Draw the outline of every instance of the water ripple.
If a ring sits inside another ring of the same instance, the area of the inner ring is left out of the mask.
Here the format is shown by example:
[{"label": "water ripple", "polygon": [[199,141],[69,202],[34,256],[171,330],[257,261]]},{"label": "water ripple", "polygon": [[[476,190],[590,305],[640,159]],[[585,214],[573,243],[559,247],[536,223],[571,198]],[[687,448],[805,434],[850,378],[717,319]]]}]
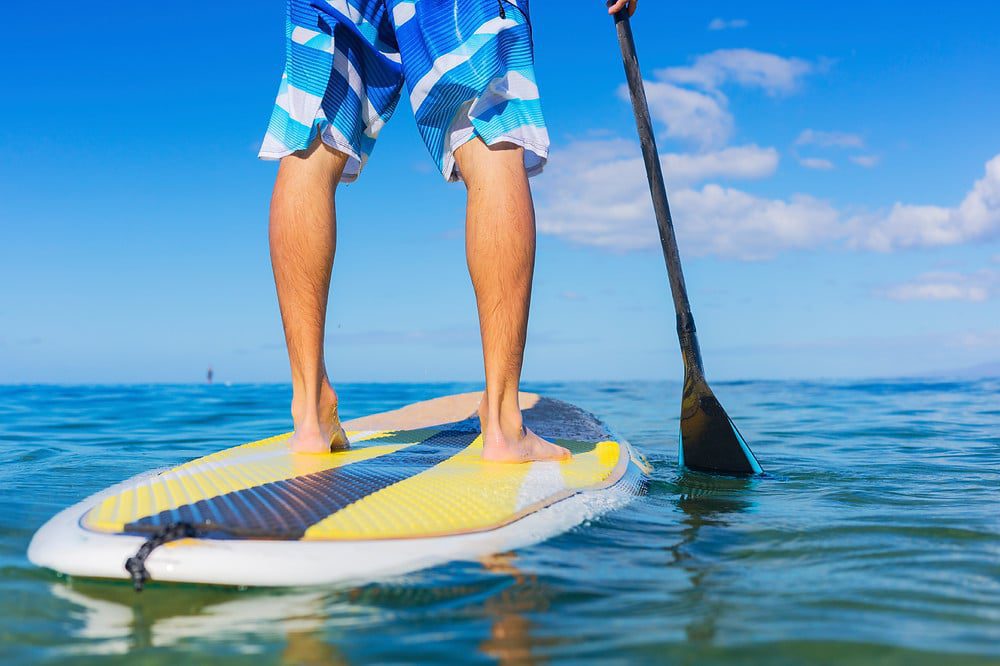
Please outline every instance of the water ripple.
[{"label": "water ripple", "polygon": [[[490,661],[712,662],[739,659],[750,662],[994,663],[1000,656],[1000,435],[999,382],[898,381],[850,382],[721,382],[714,387],[768,471],[761,479],[744,480],[678,472],[676,455],[680,385],[673,383],[536,384],[533,388],[597,412],[644,453],[654,469],[646,494],[627,507],[535,547],[479,563],[454,563],[375,585],[341,589],[248,590],[155,584],[140,597],[120,583],[68,580],[30,566],[23,555],[32,532],[56,511],[126,477],[288,429],[287,386],[0,386],[0,659],[22,661],[128,655],[128,662],[199,658],[345,663],[473,660]],[[344,417],[391,409],[423,398],[476,388],[465,384],[351,385],[341,387]]]}]

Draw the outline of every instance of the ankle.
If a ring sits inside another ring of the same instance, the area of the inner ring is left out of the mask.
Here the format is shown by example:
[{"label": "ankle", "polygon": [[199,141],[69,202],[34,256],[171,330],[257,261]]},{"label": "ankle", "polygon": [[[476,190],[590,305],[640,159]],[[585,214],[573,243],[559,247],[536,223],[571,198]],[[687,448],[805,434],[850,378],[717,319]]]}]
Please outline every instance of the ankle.
[{"label": "ankle", "polygon": [[521,438],[524,434],[523,418],[520,411],[516,406],[511,410],[502,410],[499,417],[499,421],[500,429],[504,436],[510,438]]},{"label": "ankle", "polygon": [[324,379],[318,391],[294,390],[291,407],[293,421],[297,429],[314,427],[318,428],[320,423],[338,420],[338,397],[328,380]]},{"label": "ankle", "polygon": [[517,402],[503,405],[490,405],[480,410],[480,416],[486,429],[494,433],[498,430],[503,437],[518,439],[524,435],[523,418]]}]

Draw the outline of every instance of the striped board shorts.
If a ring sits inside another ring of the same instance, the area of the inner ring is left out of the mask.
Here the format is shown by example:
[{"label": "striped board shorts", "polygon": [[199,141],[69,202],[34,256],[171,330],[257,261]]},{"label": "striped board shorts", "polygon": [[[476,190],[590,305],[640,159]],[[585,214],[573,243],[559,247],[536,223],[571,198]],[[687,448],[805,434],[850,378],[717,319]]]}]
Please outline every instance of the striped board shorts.
[{"label": "striped board shorts", "polygon": [[489,145],[506,141],[523,147],[528,176],[539,172],[546,161],[549,143],[535,80],[528,0],[289,0],[286,27],[286,64],[268,129],[258,156],[274,160],[310,147],[317,135],[328,145],[349,156],[341,181],[355,181],[372,150],[381,129],[393,113],[405,80],[419,132],[442,174],[449,182],[461,179],[454,157],[455,149],[476,136]]}]

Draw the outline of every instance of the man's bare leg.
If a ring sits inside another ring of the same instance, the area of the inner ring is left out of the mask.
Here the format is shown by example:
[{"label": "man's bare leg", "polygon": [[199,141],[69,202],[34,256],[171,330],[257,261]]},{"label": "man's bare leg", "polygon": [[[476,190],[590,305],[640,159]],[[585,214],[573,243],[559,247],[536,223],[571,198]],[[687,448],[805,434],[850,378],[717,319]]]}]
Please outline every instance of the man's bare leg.
[{"label": "man's bare leg", "polygon": [[563,459],[570,455],[569,450],[546,441],[524,427],[518,400],[518,391],[527,329],[535,251],[535,226],[533,206],[523,160],[523,149],[509,144],[487,147],[478,137],[462,145],[454,155],[468,190],[466,229],[466,248],[468,265],[477,299],[483,348],[486,388],[479,411],[484,441],[483,457],[488,460],[508,462]]},{"label": "man's bare leg", "polygon": [[272,264],[290,362],[293,387],[292,413],[295,432],[289,442],[292,451],[306,453],[324,453],[349,446],[337,413],[337,396],[327,377],[323,347],[328,294],[336,241],[334,193],[347,160],[346,156],[318,141],[309,151],[285,157],[281,160],[271,202],[269,238]]}]

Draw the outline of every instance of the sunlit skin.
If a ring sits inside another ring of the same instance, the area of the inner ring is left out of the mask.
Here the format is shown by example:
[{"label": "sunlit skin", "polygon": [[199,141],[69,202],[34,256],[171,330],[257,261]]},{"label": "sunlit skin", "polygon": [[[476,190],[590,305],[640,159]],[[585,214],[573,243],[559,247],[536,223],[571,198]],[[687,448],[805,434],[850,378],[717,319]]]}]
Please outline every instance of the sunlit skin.
[{"label": "sunlit skin", "polygon": [[523,425],[518,399],[518,390],[525,346],[535,253],[535,219],[522,148],[507,143],[488,147],[480,140],[474,139],[461,146],[454,155],[468,191],[466,223],[466,257],[477,300],[486,379],[486,388],[479,410],[483,436],[483,459],[501,462],[566,459],[570,452],[541,438]]},{"label": "sunlit skin", "polygon": [[[528,322],[535,255],[535,225],[533,205],[521,147],[511,144],[486,145],[477,137],[455,149],[455,161],[467,189],[466,230],[466,260],[476,296],[482,342],[486,386],[479,409],[483,438],[483,459],[498,462],[569,459],[569,451],[536,435],[523,424],[518,394]],[[350,446],[338,416],[338,397],[328,377],[324,355],[325,324],[331,274],[336,248],[335,192],[348,157],[318,140],[310,149],[282,158],[271,201],[269,238],[273,271],[288,351],[293,386],[292,413],[294,432],[288,443],[293,452],[321,454]],[[637,0],[619,0],[609,7],[609,13],[624,8],[634,14]]]},{"label": "sunlit skin", "polygon": [[[521,148],[508,144],[489,147],[476,138],[456,150],[456,162],[467,188],[466,243],[467,261],[477,299],[487,388],[479,408],[483,437],[483,458],[499,462],[566,459],[568,450],[544,440],[523,425],[517,396],[528,320],[535,249],[535,229],[533,207]],[[331,272],[336,246],[335,189],[348,158],[319,141],[307,153],[282,158],[271,204],[270,244],[273,268],[289,355],[293,387],[292,414],[295,432],[288,443],[298,453],[324,453],[349,445],[338,417],[338,397],[328,378],[323,351],[326,311]]]},{"label": "sunlit skin", "polygon": [[337,396],[327,376],[323,349],[328,293],[336,243],[336,223],[334,193],[347,160],[346,155],[317,142],[310,150],[281,159],[271,202],[269,235],[272,265],[284,329],[291,370],[293,393],[291,409],[295,431],[289,442],[291,450],[306,453],[323,453],[349,445],[339,421]]},{"label": "sunlit skin", "polygon": [[608,14],[614,14],[623,9],[627,9],[630,17],[634,14],[637,8],[638,0],[617,0],[608,4]]}]

